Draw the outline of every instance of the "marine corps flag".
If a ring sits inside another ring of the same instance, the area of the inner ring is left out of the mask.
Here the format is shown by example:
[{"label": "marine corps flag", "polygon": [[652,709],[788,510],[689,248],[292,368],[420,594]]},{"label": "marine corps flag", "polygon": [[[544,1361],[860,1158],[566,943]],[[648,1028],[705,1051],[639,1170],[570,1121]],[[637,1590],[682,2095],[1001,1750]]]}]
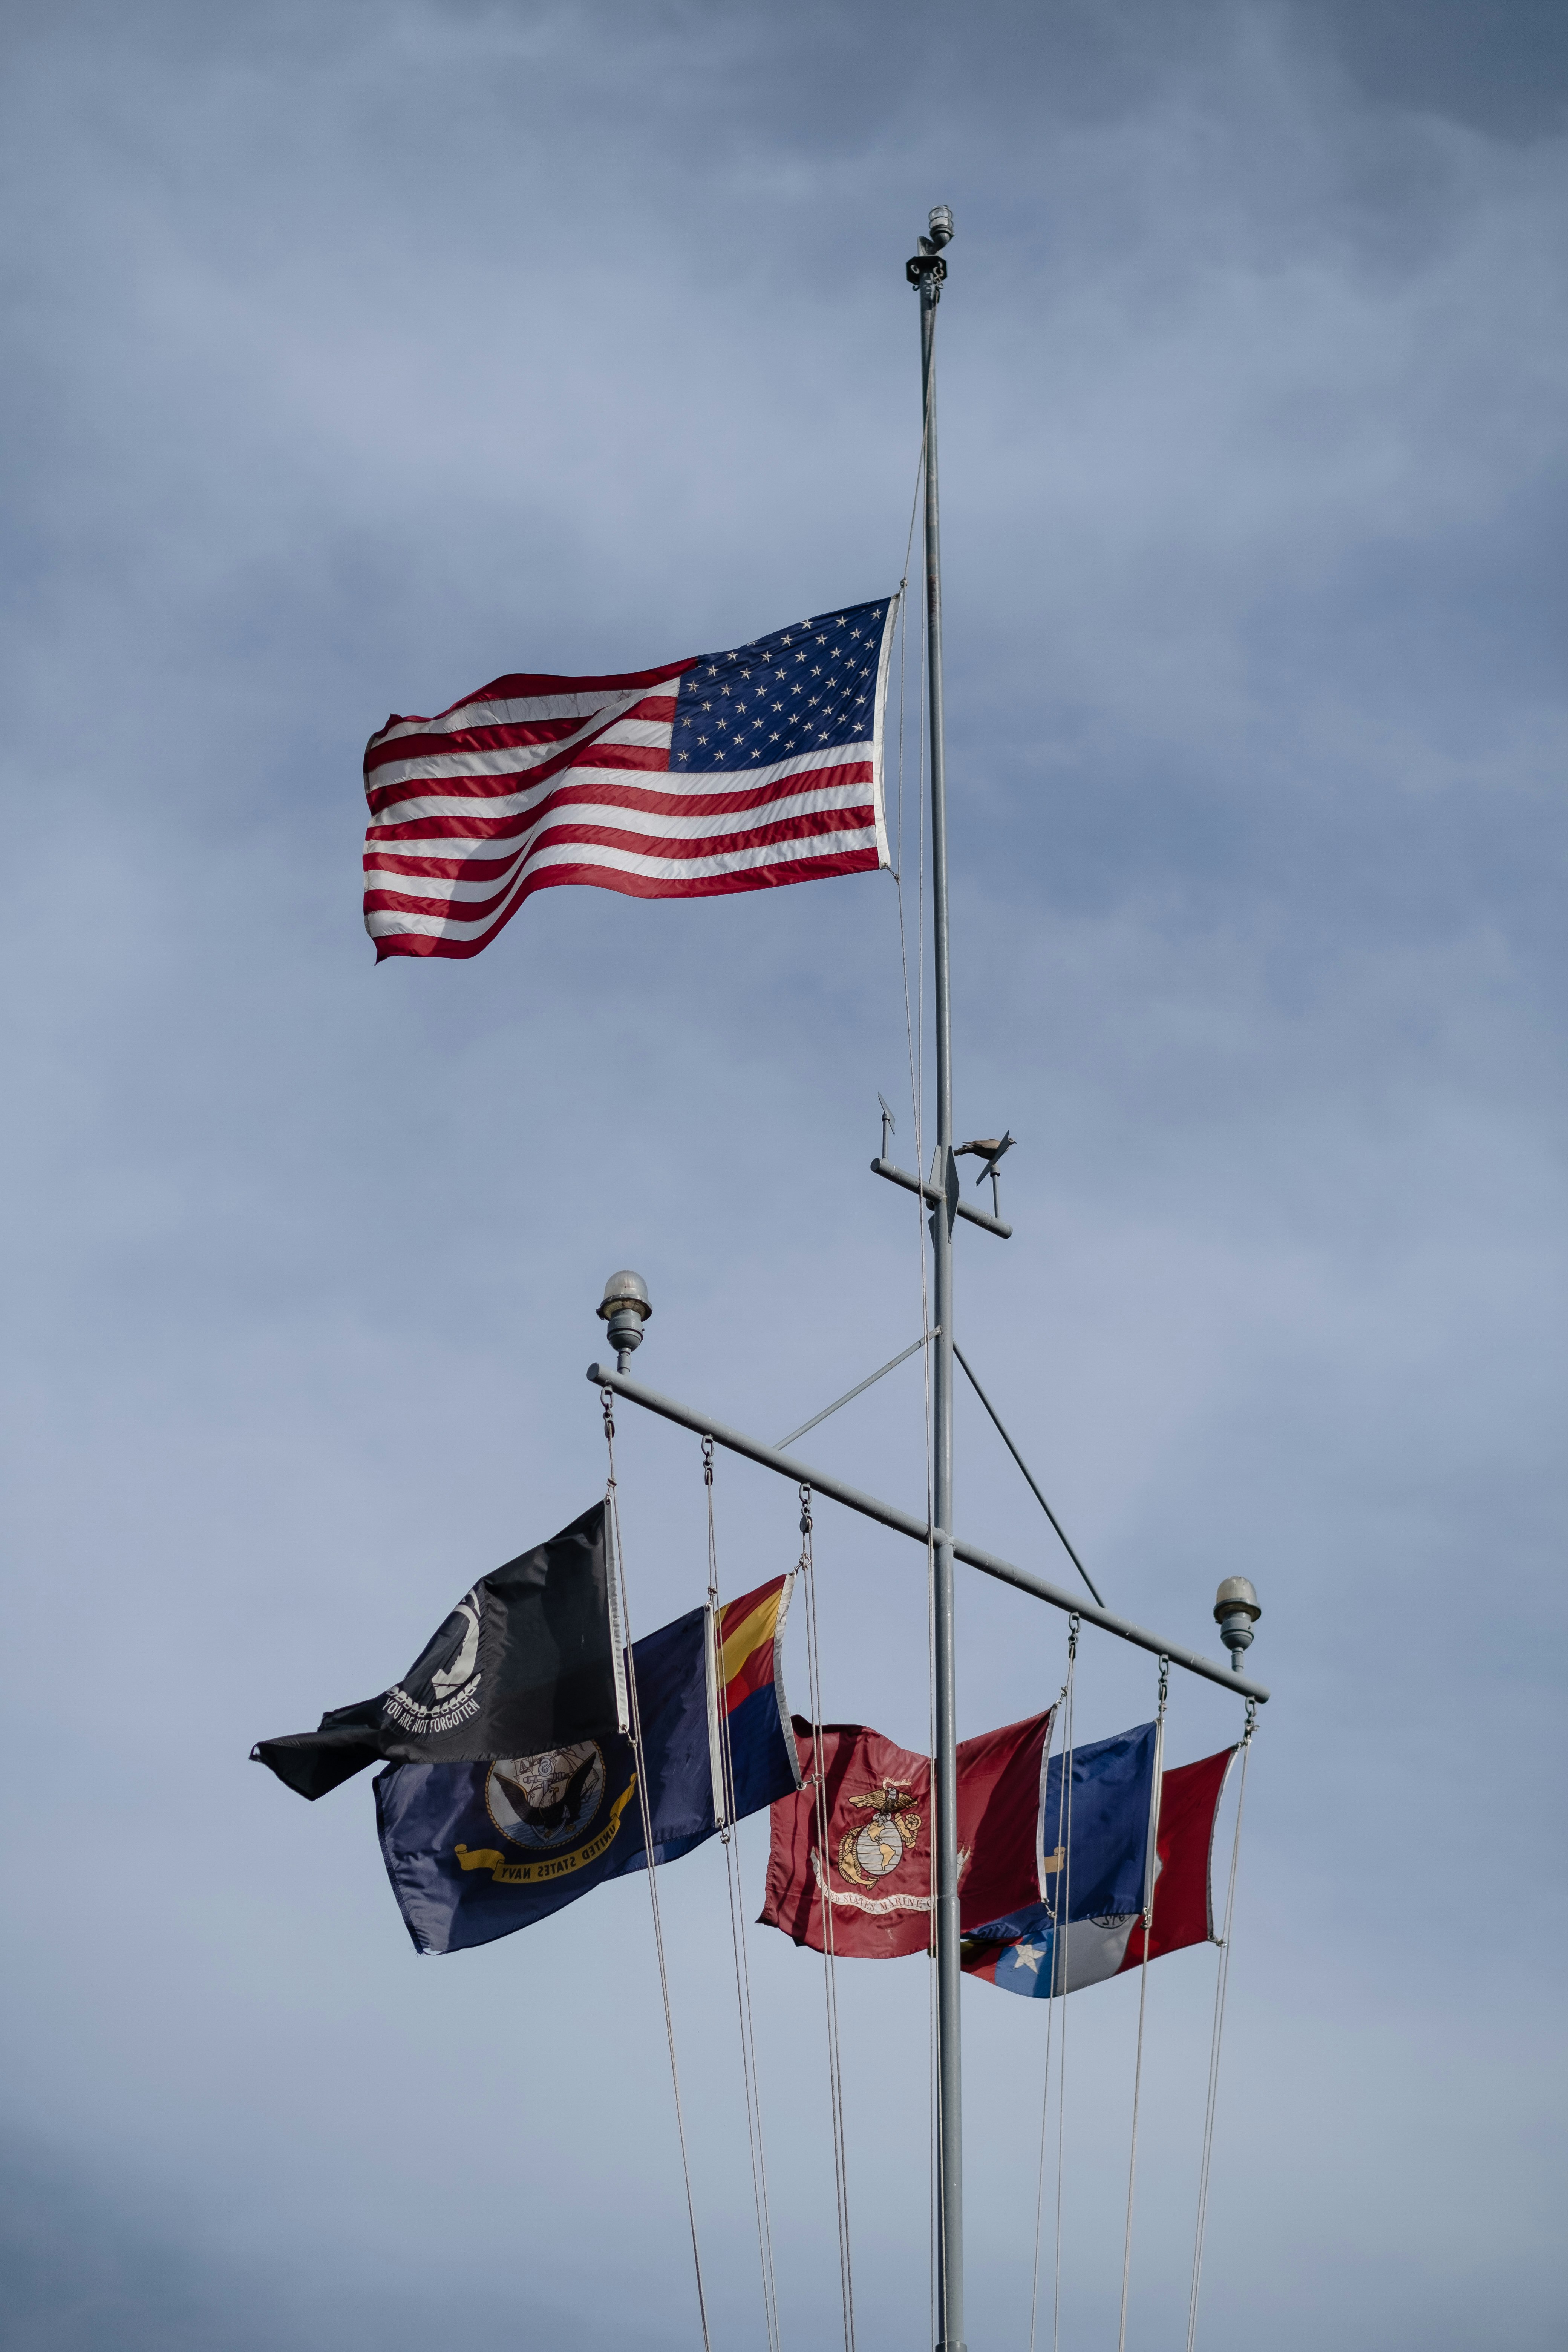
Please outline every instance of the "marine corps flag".
[{"label": "marine corps flag", "polygon": [[[759,1919],[816,1950],[824,1949],[824,1902],[831,1907],[833,1948],[839,1956],[885,1958],[927,1951],[931,1938],[931,1759],[901,1749],[865,1726],[823,1726],[819,1757],[810,1723],[797,1717],[794,1726],[805,1787],[774,1804],[764,1906]],[[1044,1776],[1053,1717],[1049,1711],[961,1743],[956,1753],[961,1916],[964,1924],[986,1922],[1039,1898],[1038,1840]],[[815,1775],[821,1771],[827,1822],[825,1863]]]},{"label": "marine corps flag", "polygon": [[559,1534],[481,1579],[452,1610],[400,1683],[369,1700],[326,1713],[316,1731],[261,1741],[251,1752],[296,1791],[313,1801],[376,1761],[459,1762],[525,1755],[623,1733],[626,1725],[625,1674],[605,1507],[600,1501]]},{"label": "marine corps flag", "polygon": [[[417,1950],[445,1953],[482,1944],[516,1931],[567,1906],[608,1879],[647,1867],[648,1850],[633,1742],[615,1734],[559,1743],[536,1752],[463,1764],[406,1763],[389,1768],[374,1782],[380,1837],[392,1888]],[[654,1859],[665,1864],[798,1786],[798,1770],[781,1682],[782,1637],[792,1578],[778,1578],[714,1613],[701,1607],[635,1643],[631,1651]]]}]

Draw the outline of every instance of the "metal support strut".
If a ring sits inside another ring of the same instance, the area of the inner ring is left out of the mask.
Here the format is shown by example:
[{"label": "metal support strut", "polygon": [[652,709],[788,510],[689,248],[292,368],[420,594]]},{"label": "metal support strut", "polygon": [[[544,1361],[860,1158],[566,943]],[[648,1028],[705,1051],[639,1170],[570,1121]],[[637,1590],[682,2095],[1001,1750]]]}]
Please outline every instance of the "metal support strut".
[{"label": "metal support strut", "polygon": [[[935,1533],[926,1521],[859,1488],[625,1375],[595,1363],[587,1368],[587,1381],[721,1446],[926,1547]],[[1047,1604],[1170,1663],[1247,1700],[1264,1704],[1270,1696],[1268,1687],[1188,1646],[1149,1630],[984,1549],[950,1536],[954,1559]]]}]

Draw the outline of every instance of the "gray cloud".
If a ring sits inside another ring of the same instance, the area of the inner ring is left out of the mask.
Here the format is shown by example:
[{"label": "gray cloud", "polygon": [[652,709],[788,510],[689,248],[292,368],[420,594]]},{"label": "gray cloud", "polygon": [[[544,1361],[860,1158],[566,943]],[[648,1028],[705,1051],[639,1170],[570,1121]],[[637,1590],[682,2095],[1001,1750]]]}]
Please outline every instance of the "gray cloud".
[{"label": "gray cloud", "polygon": [[[1544,2347],[1561,2332],[1545,2191],[1560,2108],[1544,2058],[1556,2016],[1551,1671],[1560,1636],[1563,62],[1551,12],[810,7],[65,9],[13,16],[9,54],[8,819],[13,1502],[5,1840],[17,1917],[8,2010],[20,2343],[381,2342],[554,2313],[552,2340],[689,2331],[658,2008],[640,1889],[609,1890],[528,1937],[442,1965],[415,1964],[386,1896],[362,1790],[307,1811],[245,1761],[253,1737],[303,1725],[405,1664],[473,1571],[563,1523],[602,1476],[590,1309],[612,1265],[640,1264],[655,1290],[647,1369],[763,1430],[791,1426],[920,1328],[916,1230],[866,1177],[877,1088],[902,1101],[905,1035],[887,878],[692,908],[546,893],[469,967],[374,969],[358,925],[357,764],[386,710],[435,708],[517,662],[608,668],[731,641],[826,596],[879,591],[899,575],[914,476],[914,333],[900,261],[937,197],[960,215],[941,325],[963,1122],[1011,1119],[1017,1241],[963,1256],[970,1340],[1077,1538],[1118,1601],[1199,1639],[1215,1578],[1254,1573],[1267,1606],[1258,1654],[1278,1696],[1250,1806],[1207,2340]],[[848,2094],[869,2348],[925,2325],[923,1973],[847,1977]],[[715,1856],[683,1864],[668,1897],[699,2190],[724,2341],[756,2331]],[[755,1953],[792,2337],[833,2326],[819,1980],[760,1936]],[[967,2005],[976,2343],[1026,2313],[1037,2117],[1018,2086],[1033,2018]],[[919,1571],[870,1532],[823,1515],[824,1621],[831,1709],[918,1745],[926,1722]],[[1181,2321],[1207,1963],[1152,1980],[1153,2155],[1142,2192],[1135,2325],[1152,2340]],[[1130,2042],[1121,1988],[1075,2010],[1070,2326],[1104,2327],[1117,2276]],[[634,1608],[643,1627],[690,1604],[703,1580],[693,1450],[661,1431],[623,1431]],[[1003,1593],[963,1595],[965,1728],[1055,1694],[1061,1632]],[[914,1496],[921,1418],[911,1366],[819,1438],[820,1459]],[[793,1556],[793,1507],[759,1473],[721,1468],[728,1584]],[[966,1525],[1043,1562],[1045,1530],[982,1423],[963,1436]],[[1096,1730],[1138,1718],[1152,1699],[1142,1665],[1090,1645],[1081,1706]],[[1220,1700],[1180,1691],[1173,1738],[1196,1755],[1232,1735]],[[59,2251],[79,2209],[93,2221],[87,2291]]]},{"label": "gray cloud", "polygon": [[[161,2203],[137,2180],[110,2178],[37,2142],[13,2138],[0,2162],[5,2198],[0,2231],[0,2273],[5,2292],[5,2341],[21,2352],[98,2352],[108,2345],[137,2352],[299,2352],[329,2339],[353,2351],[415,2352],[450,2325],[450,2295],[419,2283],[363,2276],[346,2282],[300,2264],[298,2247],[247,2259],[230,2252],[223,2226],[187,2200]],[[509,2298],[482,2278],[463,2282],[463,2336],[486,2352],[516,2340],[517,2314]],[[594,2352],[609,2336],[547,2305],[531,2308],[530,2324],[572,2352]],[[627,2332],[623,2321],[613,2340],[653,2347],[671,2340],[656,2327]]]}]

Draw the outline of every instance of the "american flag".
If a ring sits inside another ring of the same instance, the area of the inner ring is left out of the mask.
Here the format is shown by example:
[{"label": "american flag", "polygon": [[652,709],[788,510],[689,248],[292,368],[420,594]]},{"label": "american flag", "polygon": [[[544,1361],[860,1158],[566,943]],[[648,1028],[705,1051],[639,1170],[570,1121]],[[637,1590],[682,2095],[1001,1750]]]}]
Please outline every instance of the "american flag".
[{"label": "american flag", "polygon": [[897,597],[826,614],[736,648],[611,677],[506,675],[435,718],[393,717],[366,747],[365,925],[382,959],[395,954],[468,957],[483,950],[531,891],[558,884],[589,884],[646,898],[731,893],[874,868],[889,864],[883,813],[882,739],[889,658]]}]

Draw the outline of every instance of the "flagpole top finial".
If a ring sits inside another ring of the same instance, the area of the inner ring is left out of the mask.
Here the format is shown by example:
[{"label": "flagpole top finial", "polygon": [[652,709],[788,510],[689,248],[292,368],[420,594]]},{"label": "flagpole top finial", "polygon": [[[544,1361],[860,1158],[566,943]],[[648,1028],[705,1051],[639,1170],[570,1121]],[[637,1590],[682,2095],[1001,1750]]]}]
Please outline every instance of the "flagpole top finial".
[{"label": "flagpole top finial", "polygon": [[607,1338],[617,1351],[617,1369],[624,1373],[628,1368],[630,1355],[642,1342],[644,1322],[651,1316],[652,1308],[647,1284],[639,1274],[624,1268],[609,1276],[596,1314],[607,1324]]},{"label": "flagpole top finial", "polygon": [[952,238],[955,231],[951,207],[940,205],[932,208],[929,216],[929,233],[919,237],[919,251],[906,263],[906,276],[910,284],[921,291],[923,300],[933,302],[940,298],[941,285],[947,276],[947,265],[942,257],[942,249]]},{"label": "flagpole top finial", "polygon": [[1243,1654],[1254,1639],[1253,1625],[1262,1613],[1253,1584],[1246,1577],[1235,1576],[1223,1580],[1219,1584],[1213,1613],[1219,1626],[1222,1642],[1230,1651],[1233,1672],[1241,1670]]}]

